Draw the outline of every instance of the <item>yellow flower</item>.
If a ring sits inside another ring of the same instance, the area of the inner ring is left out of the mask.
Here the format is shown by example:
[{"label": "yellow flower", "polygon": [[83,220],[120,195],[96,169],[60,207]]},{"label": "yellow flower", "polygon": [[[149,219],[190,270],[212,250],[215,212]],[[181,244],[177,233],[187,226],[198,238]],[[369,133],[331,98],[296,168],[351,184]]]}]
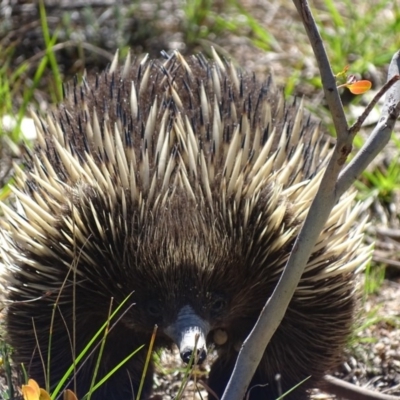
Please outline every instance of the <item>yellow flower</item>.
[{"label": "yellow flower", "polygon": [[27,385],[22,385],[22,393],[24,400],[51,400],[49,393],[45,390],[39,387],[39,386],[35,380],[31,379],[29,379]]}]

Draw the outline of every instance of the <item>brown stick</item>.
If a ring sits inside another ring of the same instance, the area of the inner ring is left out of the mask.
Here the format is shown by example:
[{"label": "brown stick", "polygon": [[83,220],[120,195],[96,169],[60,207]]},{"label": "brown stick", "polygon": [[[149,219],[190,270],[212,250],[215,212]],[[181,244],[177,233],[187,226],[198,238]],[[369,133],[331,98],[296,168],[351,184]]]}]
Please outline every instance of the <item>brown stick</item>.
[{"label": "brown stick", "polygon": [[334,377],[327,374],[324,378],[324,390],[329,393],[334,395],[343,397],[349,400],[399,400],[400,397],[385,394],[374,391],[361,387],[355,385]]}]

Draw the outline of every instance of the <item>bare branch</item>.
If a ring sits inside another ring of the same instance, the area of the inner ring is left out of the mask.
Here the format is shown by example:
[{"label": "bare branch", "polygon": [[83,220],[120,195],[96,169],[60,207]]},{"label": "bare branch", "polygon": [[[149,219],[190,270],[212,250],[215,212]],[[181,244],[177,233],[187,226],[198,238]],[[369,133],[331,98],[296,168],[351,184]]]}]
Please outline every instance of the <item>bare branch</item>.
[{"label": "bare branch", "polygon": [[266,347],[282,320],[304,270],[306,264],[315,243],[337,199],[336,192],[336,181],[342,167],[351,150],[352,144],[346,120],[336,85],[336,81],[331,69],[321,38],[306,0],[293,0],[302,19],[320,68],[322,82],[327,99],[328,105],[333,116],[334,123],[337,130],[338,141],[323,177],[320,187],[312,204],[310,210],[297,238],[287,264],[272,295],[263,309],[257,322],[249,336],[244,342],[238,356],[236,364],[222,400],[243,399],[247,388],[258,366]]},{"label": "bare branch", "polygon": [[350,400],[399,400],[399,397],[376,392],[344,381],[334,377],[328,375],[324,377],[324,387],[328,392],[347,399]]},{"label": "bare branch", "polygon": [[332,71],[322,39],[308,4],[307,0],[293,0],[293,1],[301,18],[305,28],[316,59],[321,76],[325,97],[330,111],[337,135],[346,135],[348,128],[345,115],[339,94],[335,77]]}]

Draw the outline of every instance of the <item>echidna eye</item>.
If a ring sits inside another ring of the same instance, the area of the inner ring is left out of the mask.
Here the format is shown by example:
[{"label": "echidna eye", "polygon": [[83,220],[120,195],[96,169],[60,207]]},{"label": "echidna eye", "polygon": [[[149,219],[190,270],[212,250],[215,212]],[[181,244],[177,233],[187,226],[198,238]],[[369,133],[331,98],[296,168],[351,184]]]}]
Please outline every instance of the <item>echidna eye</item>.
[{"label": "echidna eye", "polygon": [[224,298],[220,297],[219,297],[215,299],[211,306],[211,312],[215,314],[216,313],[220,313],[224,309],[226,305],[226,301]]},{"label": "echidna eye", "polygon": [[151,302],[147,305],[146,309],[147,313],[151,316],[154,317],[158,317],[163,313],[159,304],[154,302]]}]

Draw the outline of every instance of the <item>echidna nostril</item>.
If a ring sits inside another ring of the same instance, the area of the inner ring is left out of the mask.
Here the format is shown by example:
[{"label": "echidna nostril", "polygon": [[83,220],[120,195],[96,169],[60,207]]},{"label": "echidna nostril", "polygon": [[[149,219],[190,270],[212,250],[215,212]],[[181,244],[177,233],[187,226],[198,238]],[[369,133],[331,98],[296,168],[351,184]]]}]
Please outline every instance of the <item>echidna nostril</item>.
[{"label": "echidna nostril", "polygon": [[205,361],[207,354],[206,350],[204,348],[196,349],[196,354],[193,354],[194,350],[193,348],[185,348],[180,353],[181,358],[184,363],[189,364],[193,356],[193,364],[195,365],[199,365],[203,363]]}]

